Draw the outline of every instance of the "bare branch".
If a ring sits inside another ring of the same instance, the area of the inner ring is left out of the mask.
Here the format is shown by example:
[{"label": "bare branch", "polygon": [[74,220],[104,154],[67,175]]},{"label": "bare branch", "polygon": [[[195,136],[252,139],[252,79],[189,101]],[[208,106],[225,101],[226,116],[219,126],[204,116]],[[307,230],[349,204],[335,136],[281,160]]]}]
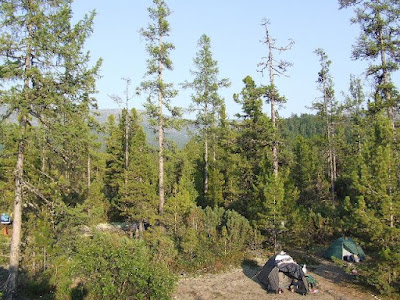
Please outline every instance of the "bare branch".
[{"label": "bare branch", "polygon": [[256,65],[260,69],[257,71],[261,72],[264,76],[264,71],[267,70],[270,72],[270,77],[272,78],[276,76],[285,75],[283,76],[289,77],[284,74],[287,70],[288,67],[292,66],[292,63],[282,60],[278,61],[273,58],[274,51],[278,51],[280,53],[291,49],[295,43],[293,39],[289,39],[289,43],[285,46],[280,47],[276,46],[276,39],[273,39],[270,35],[268,26],[270,25],[270,21],[266,19],[263,19],[261,25],[265,27],[265,39],[260,41],[268,46],[269,51],[267,57],[262,57],[262,61]]},{"label": "bare branch", "polygon": [[71,163],[72,161],[72,159],[68,156],[61,151],[63,150],[58,149],[50,143],[48,139],[46,139],[46,145],[50,147],[49,148],[57,154],[61,156],[64,161],[64,162],[68,162]]},{"label": "bare branch", "polygon": [[28,182],[24,180],[23,183],[26,188],[40,198],[48,205],[50,206],[54,203],[53,202],[47,199],[39,190],[39,189],[34,186]]}]

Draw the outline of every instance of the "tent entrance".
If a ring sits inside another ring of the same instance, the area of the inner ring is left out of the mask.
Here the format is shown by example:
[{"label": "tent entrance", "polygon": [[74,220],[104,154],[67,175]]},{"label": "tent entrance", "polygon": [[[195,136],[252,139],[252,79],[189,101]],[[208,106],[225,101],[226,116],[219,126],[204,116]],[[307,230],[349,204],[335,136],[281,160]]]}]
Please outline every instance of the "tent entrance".
[{"label": "tent entrance", "polygon": [[352,255],[353,253],[348,251],[343,245],[342,248],[342,259],[345,259],[343,258],[348,257]]}]

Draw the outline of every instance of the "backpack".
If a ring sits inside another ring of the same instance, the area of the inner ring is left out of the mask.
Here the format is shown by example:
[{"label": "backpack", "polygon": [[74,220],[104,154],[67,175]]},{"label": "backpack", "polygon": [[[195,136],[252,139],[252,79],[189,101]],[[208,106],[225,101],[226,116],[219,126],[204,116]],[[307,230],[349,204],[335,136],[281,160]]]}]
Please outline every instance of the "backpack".
[{"label": "backpack", "polygon": [[10,216],[8,214],[4,213],[2,213],[0,217],[0,223],[3,224],[7,225],[11,223]]},{"label": "backpack", "polygon": [[305,275],[307,281],[308,287],[311,293],[315,293],[318,292],[319,284],[317,280],[313,277],[310,275]]}]

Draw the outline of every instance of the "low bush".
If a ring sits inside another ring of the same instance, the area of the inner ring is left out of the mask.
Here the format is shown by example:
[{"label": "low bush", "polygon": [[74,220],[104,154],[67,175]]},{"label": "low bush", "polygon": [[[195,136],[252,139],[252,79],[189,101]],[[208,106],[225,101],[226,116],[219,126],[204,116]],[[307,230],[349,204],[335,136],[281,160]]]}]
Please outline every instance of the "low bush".
[{"label": "low bush", "polygon": [[253,236],[251,227],[247,219],[234,211],[216,207],[216,208],[208,207],[202,211],[196,210],[197,216],[196,222],[191,219],[187,223],[185,228],[178,239],[178,245],[179,253],[177,263],[177,267],[188,272],[218,272],[224,270],[230,266],[241,262],[245,256],[246,250],[250,248],[251,240]]},{"label": "low bush", "polygon": [[159,262],[153,262],[147,246],[141,241],[106,233],[97,233],[90,239],[83,239],[79,247],[72,266],[72,273],[76,279],[75,285],[71,287],[70,296],[74,295],[78,300],[80,293],[82,299],[105,299],[155,299],[160,300],[169,298],[173,291],[175,281],[175,277],[170,273],[165,265]]}]

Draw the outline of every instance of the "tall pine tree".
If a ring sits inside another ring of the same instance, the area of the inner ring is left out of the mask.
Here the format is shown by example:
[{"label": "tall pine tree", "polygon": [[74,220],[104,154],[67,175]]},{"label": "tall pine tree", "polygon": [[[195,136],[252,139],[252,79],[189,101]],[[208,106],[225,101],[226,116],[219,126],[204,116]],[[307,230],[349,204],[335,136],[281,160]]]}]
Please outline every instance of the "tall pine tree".
[{"label": "tall pine tree", "polygon": [[260,163],[264,158],[269,159],[272,165],[273,158],[271,149],[273,141],[273,125],[270,118],[262,112],[263,102],[263,88],[257,86],[251,77],[248,76],[243,79],[244,86],[240,94],[234,94],[234,100],[242,106],[242,113],[238,114],[239,120],[236,125],[238,133],[234,151],[240,154],[241,159],[237,162],[239,165],[240,179],[238,184],[240,187],[240,194],[234,206],[240,213],[251,219],[255,219],[260,209],[263,209],[263,204],[259,201],[260,199],[257,194],[256,182],[262,168]]},{"label": "tall pine tree", "polygon": [[395,0],[365,0],[361,1],[347,0],[339,0],[340,7],[356,6],[355,10],[356,16],[351,19],[352,23],[360,25],[361,33],[353,49],[352,57],[357,60],[366,60],[372,63],[367,69],[367,76],[374,78],[376,85],[376,89],[373,106],[373,111],[386,110],[388,116],[392,123],[393,130],[395,127],[395,116],[394,111],[398,104],[398,92],[393,83],[391,77],[392,74],[399,69],[399,53],[398,44],[400,40],[400,3]]},{"label": "tall pine tree", "polygon": [[322,95],[320,98],[313,102],[313,108],[316,109],[321,118],[325,120],[326,138],[326,146],[328,165],[328,171],[331,187],[331,201],[335,202],[335,184],[337,177],[337,166],[336,141],[335,137],[337,116],[339,112],[338,104],[335,98],[333,82],[333,79],[330,73],[330,68],[331,62],[324,50],[319,48],[315,50],[316,55],[319,57],[321,68],[318,74],[317,84],[318,82],[318,88]]},{"label": "tall pine tree", "polygon": [[[203,34],[198,41],[198,51],[194,60],[195,70],[190,71],[194,76],[193,81],[183,83],[184,88],[191,88],[194,92],[191,97],[197,111],[196,123],[201,130],[204,142],[204,185],[203,189],[204,197],[204,203],[212,206],[213,200],[207,199],[209,192],[209,181],[210,173],[209,166],[211,157],[215,166],[215,149],[216,145],[215,138],[215,133],[219,112],[224,102],[222,98],[218,94],[219,89],[230,85],[229,80],[225,78],[221,79],[218,78],[219,72],[217,61],[213,59],[211,49],[211,40],[207,35]],[[218,179],[218,170],[212,170],[213,179]],[[215,185],[211,193],[215,195]],[[210,149],[214,149],[210,156]],[[212,143],[212,148],[209,147]]]},{"label": "tall pine tree", "polygon": [[[132,109],[128,119],[130,120],[128,136],[129,150],[128,156],[129,161],[128,168],[125,172],[124,178],[124,182],[121,182],[120,196],[116,204],[124,220],[130,222],[138,222],[141,231],[145,222],[153,224],[157,213],[157,186],[156,165],[152,151],[147,145],[146,140],[146,136],[142,127],[139,122],[140,118],[136,110]],[[125,147],[120,151],[125,153]]]},{"label": "tall pine tree", "polygon": [[[164,147],[165,149],[164,139],[165,129],[173,126],[174,118],[181,115],[180,109],[171,105],[171,99],[177,95],[177,90],[173,89],[172,83],[166,83],[163,77],[165,70],[172,70],[173,66],[170,57],[170,51],[175,48],[173,44],[164,40],[169,36],[170,30],[170,26],[167,18],[171,13],[169,8],[164,0],[153,0],[153,7],[148,8],[149,16],[152,22],[148,24],[147,28],[140,31],[147,42],[147,50],[149,57],[147,61],[147,71],[146,76],[150,79],[141,83],[141,89],[149,94],[145,106],[148,115],[153,126],[155,126],[158,133],[159,171],[158,181],[159,199],[159,214],[163,213],[165,201],[164,164]],[[170,112],[171,117],[166,117],[164,109]]]},{"label": "tall pine tree", "polygon": [[30,0],[26,1],[5,0],[0,3],[0,19],[2,30],[0,37],[0,52],[2,81],[8,81],[0,103],[7,108],[7,114],[16,113],[18,117],[18,130],[15,139],[17,144],[15,174],[15,189],[13,235],[11,245],[10,262],[7,299],[12,299],[16,289],[18,270],[19,266],[24,193],[27,186],[24,176],[26,154],[30,147],[29,140],[33,118],[49,128],[54,128],[58,126],[49,127],[46,123],[47,118],[62,121],[62,114],[74,109],[78,109],[83,102],[92,100],[88,95],[94,91],[95,77],[99,64],[92,68],[88,68],[89,55],[83,53],[84,42],[91,32],[94,14],[88,16],[73,26],[70,21],[72,16],[71,1],[52,1],[48,0],[34,1]]},{"label": "tall pine tree", "polygon": [[262,26],[264,26],[265,32],[265,36],[263,42],[268,48],[268,53],[267,57],[263,58],[265,60],[258,64],[262,73],[268,72],[269,78],[269,84],[264,86],[264,96],[267,102],[270,103],[271,115],[271,119],[274,130],[274,140],[272,145],[274,173],[277,177],[279,168],[278,147],[279,142],[278,140],[277,107],[278,106],[286,102],[286,98],[280,94],[275,83],[275,77],[285,75],[287,68],[291,66],[291,63],[283,60],[278,61],[275,57],[276,52],[280,53],[291,49],[294,44],[292,39],[287,46],[281,47],[276,45],[276,40],[271,36],[269,28],[270,23],[269,20],[264,19],[262,22]]}]

